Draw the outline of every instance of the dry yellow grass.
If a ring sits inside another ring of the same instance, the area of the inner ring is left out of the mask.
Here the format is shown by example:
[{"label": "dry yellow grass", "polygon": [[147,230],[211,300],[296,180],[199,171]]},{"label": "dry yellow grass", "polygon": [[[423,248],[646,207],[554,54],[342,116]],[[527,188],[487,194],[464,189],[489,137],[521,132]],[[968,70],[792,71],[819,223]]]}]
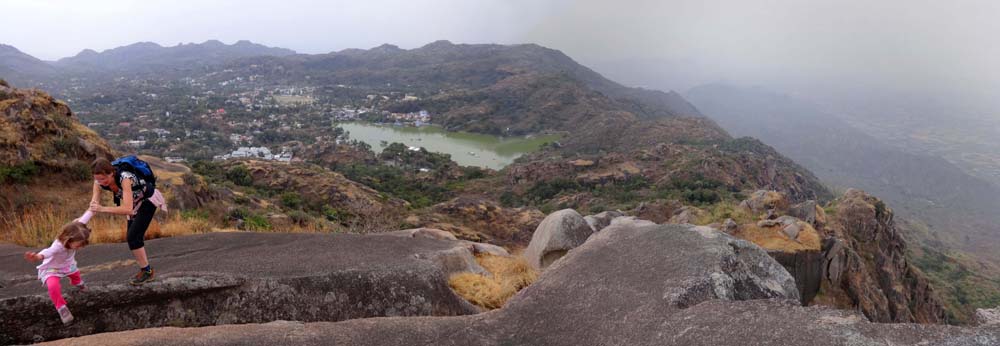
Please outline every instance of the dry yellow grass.
[{"label": "dry yellow grass", "polygon": [[520,290],[534,282],[539,274],[520,256],[505,257],[486,254],[481,254],[476,257],[478,263],[494,276],[488,277],[472,273],[461,273],[453,275],[449,278],[449,284],[456,293],[475,305],[488,309],[496,309],[501,307]]},{"label": "dry yellow grass", "polygon": [[[62,226],[80,215],[58,212],[51,209],[36,209],[19,215],[0,215],[0,224],[5,225],[4,232],[0,233],[0,241],[8,242],[24,246],[36,247],[49,245],[58,235]],[[176,214],[162,224],[154,218],[146,232],[146,239],[152,239],[211,232],[215,230],[212,224],[207,220],[195,218],[183,218]],[[90,241],[94,244],[101,243],[117,243],[125,241],[126,227],[126,218],[119,216],[97,215],[87,224],[92,230]]]},{"label": "dry yellow grass", "polygon": [[802,229],[794,240],[789,238],[782,230],[782,226],[770,227],[760,227],[755,224],[746,224],[739,227],[737,231],[732,234],[735,236],[750,241],[768,250],[788,252],[796,252],[800,251],[813,250],[817,251],[821,249],[821,243],[819,234],[813,227],[805,223],[800,223]]},{"label": "dry yellow grass", "polygon": [[[80,215],[43,208],[30,209],[19,215],[6,214],[0,216],[0,224],[4,225],[4,232],[0,234],[0,240],[26,246],[37,247],[49,245],[58,235],[63,225],[67,224]],[[114,242],[119,238],[123,240],[124,234],[119,235],[121,226],[110,217],[98,215],[91,220],[89,225],[93,231],[91,238],[91,243]]]},{"label": "dry yellow grass", "polygon": [[723,201],[710,206],[704,209],[705,213],[700,214],[695,222],[699,225],[706,225],[714,223],[721,223],[728,219],[732,219],[738,224],[753,222],[757,218],[750,211],[744,208],[740,208],[736,202],[728,201]]},{"label": "dry yellow grass", "polygon": [[207,233],[214,231],[212,223],[207,220],[198,218],[184,218],[175,213],[172,217],[161,226],[155,219],[147,231],[146,238],[149,239],[162,238],[185,235]]}]

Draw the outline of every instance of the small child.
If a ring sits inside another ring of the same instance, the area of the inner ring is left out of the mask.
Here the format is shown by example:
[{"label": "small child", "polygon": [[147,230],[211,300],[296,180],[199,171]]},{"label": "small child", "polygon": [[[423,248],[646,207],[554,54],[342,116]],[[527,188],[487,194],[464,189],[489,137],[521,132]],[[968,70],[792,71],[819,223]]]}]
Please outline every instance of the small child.
[{"label": "small child", "polygon": [[68,325],[74,319],[62,297],[60,279],[64,277],[69,277],[72,285],[80,290],[84,290],[85,286],[80,275],[75,258],[76,250],[80,249],[89,244],[89,238],[91,231],[86,225],[93,213],[89,211],[80,218],[63,226],[60,234],[50,247],[37,253],[27,252],[23,255],[27,261],[43,261],[41,265],[37,266],[38,277],[47,288],[50,297],[63,323]]}]

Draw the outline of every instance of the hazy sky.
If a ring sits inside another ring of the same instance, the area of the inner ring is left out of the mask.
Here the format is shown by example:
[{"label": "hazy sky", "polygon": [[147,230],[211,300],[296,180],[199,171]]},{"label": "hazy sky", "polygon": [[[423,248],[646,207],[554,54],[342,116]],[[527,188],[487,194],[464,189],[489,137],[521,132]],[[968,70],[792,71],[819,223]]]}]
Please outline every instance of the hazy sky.
[{"label": "hazy sky", "polygon": [[102,50],[140,41],[153,41],[163,45],[219,39],[228,44],[243,39],[306,53],[320,53],[349,48],[369,48],[386,42],[410,49],[441,38],[458,43],[537,43],[561,50],[582,63],[626,84],[683,90],[697,84],[721,80],[751,84],[779,85],[828,84],[839,86],[947,91],[989,99],[1000,94],[1000,1],[867,1],[853,0],[825,1],[783,0],[727,1],[712,0],[610,1],[523,0],[355,1],[256,0],[228,1],[158,1],[90,0],[84,1],[0,0],[0,11],[6,14],[0,41],[48,61],[73,55],[85,48]]}]

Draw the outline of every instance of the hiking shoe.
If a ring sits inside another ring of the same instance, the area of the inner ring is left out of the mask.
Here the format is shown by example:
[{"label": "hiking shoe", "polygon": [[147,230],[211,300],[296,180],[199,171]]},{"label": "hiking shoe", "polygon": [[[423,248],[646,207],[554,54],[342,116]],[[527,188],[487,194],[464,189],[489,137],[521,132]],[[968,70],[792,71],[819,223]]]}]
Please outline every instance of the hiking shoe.
[{"label": "hiking shoe", "polygon": [[148,271],[142,270],[140,269],[138,273],[130,280],[130,285],[141,285],[154,280],[154,272],[152,268]]},{"label": "hiking shoe", "polygon": [[57,310],[60,316],[61,320],[64,325],[67,325],[73,322],[74,318],[67,306],[68,305],[64,305],[57,309]]}]

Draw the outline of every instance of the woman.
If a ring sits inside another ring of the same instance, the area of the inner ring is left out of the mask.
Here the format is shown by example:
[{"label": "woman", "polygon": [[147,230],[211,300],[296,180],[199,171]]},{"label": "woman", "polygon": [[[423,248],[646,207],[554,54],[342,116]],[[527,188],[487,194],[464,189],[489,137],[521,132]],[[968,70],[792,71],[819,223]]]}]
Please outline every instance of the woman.
[{"label": "woman", "polygon": [[[133,285],[140,285],[153,280],[154,272],[149,263],[144,245],[144,239],[145,233],[158,207],[163,205],[162,195],[156,190],[148,196],[147,182],[132,172],[121,170],[112,165],[107,159],[99,158],[92,163],[92,171],[94,178],[93,192],[89,210],[96,212],[124,215],[128,216],[126,237],[128,245],[140,267],[139,272],[129,281]],[[102,189],[111,191],[114,197],[115,207],[105,207],[100,205],[100,194]]]}]

